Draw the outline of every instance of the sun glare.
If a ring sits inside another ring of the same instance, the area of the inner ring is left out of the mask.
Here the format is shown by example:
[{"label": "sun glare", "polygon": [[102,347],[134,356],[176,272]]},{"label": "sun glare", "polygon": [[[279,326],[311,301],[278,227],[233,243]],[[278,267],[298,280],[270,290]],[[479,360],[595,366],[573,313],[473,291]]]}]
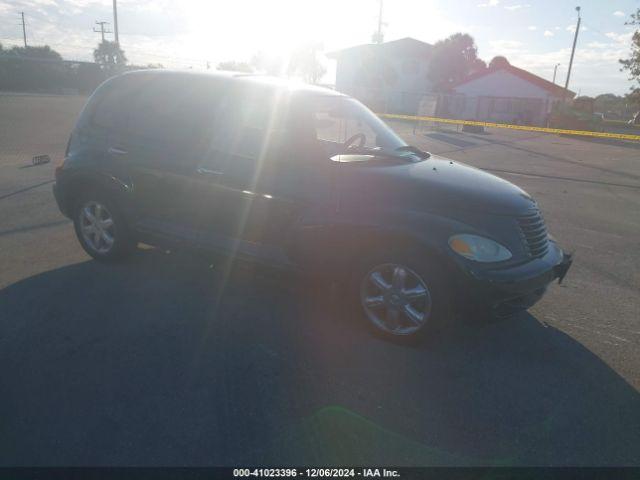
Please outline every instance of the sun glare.
[{"label": "sun glare", "polygon": [[189,36],[194,40],[195,52],[200,56],[211,56],[220,61],[229,60],[247,61],[258,52],[266,55],[285,59],[298,47],[310,41],[322,41],[327,32],[321,32],[310,11],[304,8],[306,3],[294,0],[280,0],[275,2],[241,1],[227,4],[221,11],[219,3],[201,0],[194,0],[184,6],[189,23]]}]

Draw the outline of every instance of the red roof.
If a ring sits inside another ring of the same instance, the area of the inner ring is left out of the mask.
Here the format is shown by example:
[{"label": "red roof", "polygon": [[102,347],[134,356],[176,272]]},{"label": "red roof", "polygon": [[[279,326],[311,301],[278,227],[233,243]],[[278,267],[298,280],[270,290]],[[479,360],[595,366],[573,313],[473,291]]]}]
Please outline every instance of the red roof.
[{"label": "red roof", "polygon": [[[462,85],[498,71],[503,70],[508,72],[551,93],[552,95],[560,97],[565,94],[565,89],[543,78],[509,64],[506,64],[474,73],[465,79],[452,86],[451,88],[455,88]],[[575,97],[575,92],[567,89],[566,94],[571,98]]]}]

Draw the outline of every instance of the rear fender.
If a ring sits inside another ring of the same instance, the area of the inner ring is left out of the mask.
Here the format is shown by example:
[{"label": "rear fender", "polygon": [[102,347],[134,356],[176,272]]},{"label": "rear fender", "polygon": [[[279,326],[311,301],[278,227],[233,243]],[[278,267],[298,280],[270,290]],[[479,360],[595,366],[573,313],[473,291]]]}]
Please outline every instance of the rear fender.
[{"label": "rear fender", "polygon": [[56,181],[62,209],[68,216],[72,216],[77,204],[85,195],[98,194],[98,193],[108,195],[126,216],[127,210],[126,206],[131,195],[131,185],[112,175],[105,173],[83,171],[78,169],[80,171],[70,172],[66,172],[67,174],[59,176]]}]

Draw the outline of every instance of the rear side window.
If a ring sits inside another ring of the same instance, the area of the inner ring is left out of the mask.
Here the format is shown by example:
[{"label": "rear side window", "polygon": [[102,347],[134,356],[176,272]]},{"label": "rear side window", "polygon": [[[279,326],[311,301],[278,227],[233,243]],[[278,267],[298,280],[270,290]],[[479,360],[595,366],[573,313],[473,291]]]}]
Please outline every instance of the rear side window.
[{"label": "rear side window", "polygon": [[197,79],[177,78],[158,79],[143,90],[136,98],[129,116],[128,129],[131,135],[141,140],[148,140],[172,144],[183,144],[187,142],[199,141],[205,132],[210,130],[216,107],[216,97],[215,86],[210,82]]},{"label": "rear side window", "polygon": [[134,98],[140,92],[150,83],[150,77],[143,75],[132,75],[122,77],[105,86],[109,89],[96,100],[96,105],[91,118],[91,123],[96,126],[111,130],[121,130],[125,129],[127,118]]}]

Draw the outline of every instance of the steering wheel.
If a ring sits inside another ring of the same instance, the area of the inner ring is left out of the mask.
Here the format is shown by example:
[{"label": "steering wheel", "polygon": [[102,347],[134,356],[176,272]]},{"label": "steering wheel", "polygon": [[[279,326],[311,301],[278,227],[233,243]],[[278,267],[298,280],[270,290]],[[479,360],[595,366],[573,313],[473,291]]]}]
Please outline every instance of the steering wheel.
[{"label": "steering wheel", "polygon": [[346,140],[343,145],[344,149],[346,150],[350,147],[357,141],[359,140],[358,148],[362,148],[365,145],[366,141],[366,136],[365,134],[360,132],[355,134]]}]

